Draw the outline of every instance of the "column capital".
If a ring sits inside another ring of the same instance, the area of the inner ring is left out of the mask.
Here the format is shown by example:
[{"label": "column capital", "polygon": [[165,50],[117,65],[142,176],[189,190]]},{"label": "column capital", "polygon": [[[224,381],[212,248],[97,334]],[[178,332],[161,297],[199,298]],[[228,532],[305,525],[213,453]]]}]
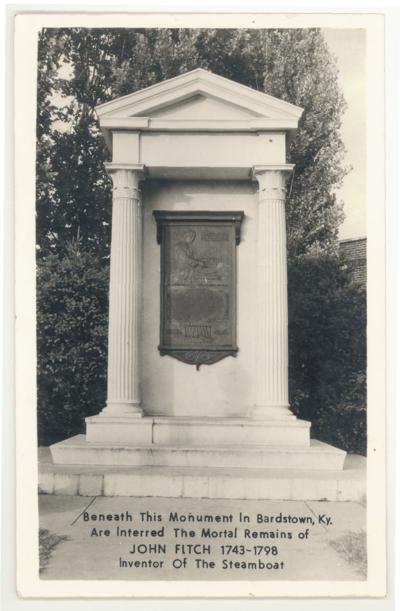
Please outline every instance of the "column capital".
[{"label": "column capital", "polygon": [[105,167],[113,182],[113,198],[128,198],[139,199],[139,182],[145,178],[145,166],[140,164],[125,164],[109,162],[110,163],[105,163]]},{"label": "column capital", "polygon": [[139,175],[143,175],[143,179],[144,177],[145,169],[145,165],[141,164],[120,163],[116,162],[105,162],[104,164],[106,171],[110,174],[116,171],[121,170],[125,170],[130,171],[135,173],[139,173]]},{"label": "column capital", "polygon": [[295,164],[283,164],[281,165],[263,165],[253,166],[252,171],[252,179],[257,181],[259,185],[259,200],[285,200],[285,194],[286,182],[289,175],[293,170]]}]

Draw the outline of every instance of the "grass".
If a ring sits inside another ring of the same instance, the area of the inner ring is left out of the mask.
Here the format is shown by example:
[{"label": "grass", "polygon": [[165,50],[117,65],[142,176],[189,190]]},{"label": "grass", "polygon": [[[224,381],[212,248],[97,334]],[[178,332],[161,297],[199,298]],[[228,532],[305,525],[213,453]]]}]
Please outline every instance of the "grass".
[{"label": "grass", "polygon": [[341,537],[335,540],[330,541],[330,544],[335,550],[339,554],[361,574],[365,579],[367,576],[367,545],[365,530],[361,529],[356,532],[347,532]]},{"label": "grass", "polygon": [[61,536],[50,533],[50,531],[46,529],[39,529],[39,573],[42,574],[47,567],[51,556],[53,551],[60,542],[68,540],[68,536]]}]

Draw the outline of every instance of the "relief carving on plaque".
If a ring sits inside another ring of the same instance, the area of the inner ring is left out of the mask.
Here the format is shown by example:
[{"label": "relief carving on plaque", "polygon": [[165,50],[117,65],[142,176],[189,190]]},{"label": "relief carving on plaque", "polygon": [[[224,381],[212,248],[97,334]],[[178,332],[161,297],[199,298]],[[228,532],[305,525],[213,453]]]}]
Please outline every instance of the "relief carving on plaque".
[{"label": "relief carving on plaque", "polygon": [[161,287],[160,340],[159,351],[162,356],[168,355],[199,368],[201,364],[212,364],[227,356],[235,356],[238,350],[236,343],[236,247],[240,242],[240,228],[244,212],[175,212],[153,211],[157,224],[157,240],[161,247]]}]

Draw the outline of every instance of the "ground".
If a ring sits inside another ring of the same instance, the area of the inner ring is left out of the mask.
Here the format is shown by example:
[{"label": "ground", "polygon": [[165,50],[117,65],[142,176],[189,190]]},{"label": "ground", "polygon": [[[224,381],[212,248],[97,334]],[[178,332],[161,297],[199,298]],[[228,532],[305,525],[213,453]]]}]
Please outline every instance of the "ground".
[{"label": "ground", "polygon": [[[365,554],[365,508],[361,502],[255,501],[164,498],[98,497],[39,495],[42,561],[41,579],[87,579],[142,580],[157,579],[239,580],[365,580],[366,559]],[[121,537],[116,528],[127,530],[157,531]],[[190,522],[189,514],[198,517],[211,516],[212,522]],[[132,516],[132,520],[115,521],[115,515]],[[202,532],[203,528],[212,531],[209,538]],[[106,517],[104,521],[93,520],[101,515]],[[216,516],[225,516],[222,523]],[[170,517],[176,513],[177,521]]]}]

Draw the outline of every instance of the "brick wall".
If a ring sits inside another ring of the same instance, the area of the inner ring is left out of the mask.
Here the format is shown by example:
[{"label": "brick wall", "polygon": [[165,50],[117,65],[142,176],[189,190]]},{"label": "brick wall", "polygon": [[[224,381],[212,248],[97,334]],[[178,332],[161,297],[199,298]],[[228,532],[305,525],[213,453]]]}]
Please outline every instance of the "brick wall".
[{"label": "brick wall", "polygon": [[344,263],[348,266],[351,271],[355,281],[366,286],[366,274],[367,270],[366,263],[366,238],[359,238],[355,239],[340,240],[339,244],[339,253]]}]

